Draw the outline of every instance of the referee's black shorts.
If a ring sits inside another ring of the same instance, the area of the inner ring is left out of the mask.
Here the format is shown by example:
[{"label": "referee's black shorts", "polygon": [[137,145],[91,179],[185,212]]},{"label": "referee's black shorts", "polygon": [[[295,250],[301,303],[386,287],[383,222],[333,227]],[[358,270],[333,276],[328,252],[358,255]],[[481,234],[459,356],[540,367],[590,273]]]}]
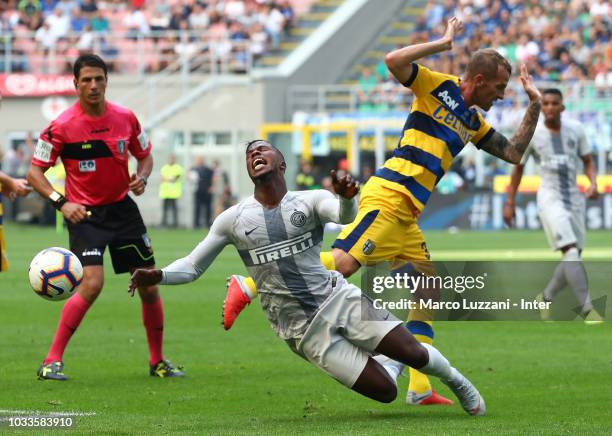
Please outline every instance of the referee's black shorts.
[{"label": "referee's black shorts", "polygon": [[103,255],[107,245],[109,249],[115,274],[129,272],[131,268],[154,266],[155,262],[153,252],[146,228],[137,205],[127,194],[123,200],[116,203],[100,206],[85,206],[92,214],[77,224],[67,223],[68,227],[71,251],[79,258],[83,266],[98,265],[103,265]]}]

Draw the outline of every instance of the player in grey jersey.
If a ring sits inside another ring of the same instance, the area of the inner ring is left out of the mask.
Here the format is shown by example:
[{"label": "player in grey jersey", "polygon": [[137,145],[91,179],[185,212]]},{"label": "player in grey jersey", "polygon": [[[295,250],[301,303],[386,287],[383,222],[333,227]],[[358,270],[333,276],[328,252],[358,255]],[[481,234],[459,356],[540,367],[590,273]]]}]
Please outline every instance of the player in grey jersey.
[{"label": "player in grey jersey", "polygon": [[[573,289],[582,307],[582,316],[588,324],[601,322],[601,317],[593,308],[588,290],[586,272],[581,261],[581,252],[584,247],[586,229],[585,222],[585,198],[597,198],[596,168],[591,150],[582,127],[576,120],[562,119],[561,115],[564,109],[562,93],[556,88],[543,90],[542,107],[545,122],[538,124],[532,140],[521,161],[513,170],[506,203],[504,209],[504,221],[512,227],[515,214],[515,198],[522,176],[524,166],[529,156],[533,156],[540,167],[541,181],[537,196],[538,212],[551,248],[562,252],[563,260],[557,267],[549,283],[540,296],[541,300],[549,302],[553,300],[555,294],[569,284]],[[577,169],[582,160],[585,174],[589,178],[590,184],[583,196],[576,183]],[[550,316],[548,310],[542,310],[542,319],[547,320]]]},{"label": "player in grey jersey", "polygon": [[362,294],[360,289],[350,284],[337,271],[328,271],[321,263],[319,257],[324,223],[331,221],[349,223],[354,218],[356,207],[353,200],[359,189],[349,176],[338,179],[333,172],[334,188],[340,199],[329,192],[321,190],[297,192],[288,191],[284,177],[286,165],[282,154],[267,141],[257,140],[247,144],[246,157],[247,170],[255,186],[254,195],[219,215],[204,240],[186,257],[175,261],[161,270],[136,270],[131,278],[130,291],[146,284],[178,284],[194,281],[203,273],[227,243],[234,245],[261,293],[262,306],[276,334],[286,341],[292,350],[346,386],[370,398],[383,402],[391,402],[397,395],[396,379],[405,364],[440,378],[457,395],[464,410],[473,415],[484,415],[485,403],[476,388],[433,347],[416,341],[401,321],[386,311],[375,310],[371,300]]}]

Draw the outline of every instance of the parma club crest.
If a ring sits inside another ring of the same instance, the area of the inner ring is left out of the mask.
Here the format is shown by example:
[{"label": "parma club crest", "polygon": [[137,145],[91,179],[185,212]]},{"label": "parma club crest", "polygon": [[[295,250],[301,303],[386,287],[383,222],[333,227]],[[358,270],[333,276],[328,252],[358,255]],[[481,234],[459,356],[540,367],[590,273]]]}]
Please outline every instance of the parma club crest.
[{"label": "parma club crest", "polygon": [[364,244],[362,250],[365,255],[369,255],[372,254],[376,247],[375,243],[372,241],[368,239]]}]

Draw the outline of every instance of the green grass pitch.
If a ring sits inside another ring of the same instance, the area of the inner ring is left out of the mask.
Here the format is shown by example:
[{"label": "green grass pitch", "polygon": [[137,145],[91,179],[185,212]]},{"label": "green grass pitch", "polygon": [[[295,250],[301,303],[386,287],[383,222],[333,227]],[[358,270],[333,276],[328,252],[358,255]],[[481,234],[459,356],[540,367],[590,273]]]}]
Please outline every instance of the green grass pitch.
[{"label": "green grass pitch", "polygon": [[[67,235],[56,236],[53,230],[9,224],[5,227],[11,270],[0,275],[0,421],[21,411],[62,412],[81,412],[89,415],[75,417],[77,433],[136,434],[198,433],[203,434],[604,434],[612,434],[612,325],[586,326],[579,322],[490,322],[436,323],[436,346],[461,370],[473,380],[487,400],[488,416],[471,418],[458,407],[411,407],[404,404],[406,377],[400,379],[400,397],[388,406],[363,398],[334,381],[289,351],[288,347],[273,334],[257,302],[246,310],[229,333],[224,331],[219,322],[226,275],[245,272],[232,246],[225,250],[200,281],[187,285],[162,289],[166,314],[165,353],[173,362],[184,365],[189,377],[179,380],[160,380],[148,376],[146,342],[141,320],[139,299],[127,295],[127,275],[115,276],[108,267],[104,290],[71,342],[64,357],[70,381],[66,383],[36,381],[35,372],[46,352],[63,305],[38,298],[29,288],[26,269],[35,252],[52,245],[67,246]],[[426,235],[432,255],[438,259],[499,258],[518,256],[551,258],[541,232],[461,233],[431,232]],[[163,265],[187,253],[202,237],[201,232],[150,229],[158,264]],[[612,259],[612,233],[589,233],[589,248],[595,259]],[[436,380],[435,387],[444,394],[452,394]],[[9,432],[6,421],[0,423],[0,433]]]}]

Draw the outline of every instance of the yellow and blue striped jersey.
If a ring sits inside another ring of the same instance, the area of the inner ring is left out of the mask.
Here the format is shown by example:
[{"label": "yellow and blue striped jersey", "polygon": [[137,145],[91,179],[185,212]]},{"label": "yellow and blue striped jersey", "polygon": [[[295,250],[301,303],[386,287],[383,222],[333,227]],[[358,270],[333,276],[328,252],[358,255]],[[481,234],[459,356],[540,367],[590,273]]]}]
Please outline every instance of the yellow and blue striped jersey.
[{"label": "yellow and blue striped jersey", "polygon": [[399,143],[393,154],[375,174],[375,183],[408,195],[418,213],[422,211],[436,185],[451,165],[453,159],[470,140],[477,148],[494,133],[494,129],[484,121],[483,117],[477,110],[468,108],[460,92],[458,77],[435,72],[421,65],[413,64],[413,71],[408,81],[403,85],[412,88],[415,97]]}]

